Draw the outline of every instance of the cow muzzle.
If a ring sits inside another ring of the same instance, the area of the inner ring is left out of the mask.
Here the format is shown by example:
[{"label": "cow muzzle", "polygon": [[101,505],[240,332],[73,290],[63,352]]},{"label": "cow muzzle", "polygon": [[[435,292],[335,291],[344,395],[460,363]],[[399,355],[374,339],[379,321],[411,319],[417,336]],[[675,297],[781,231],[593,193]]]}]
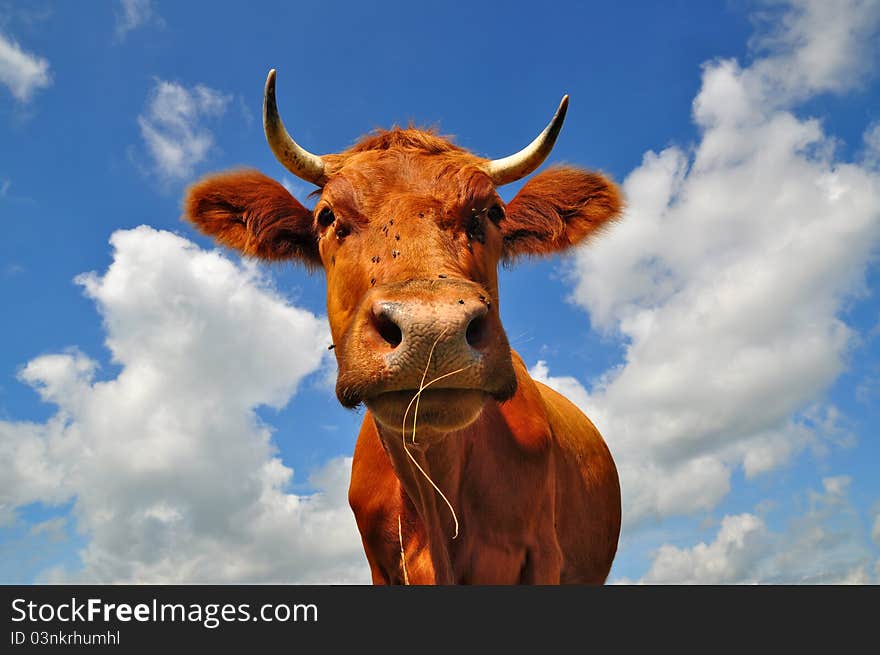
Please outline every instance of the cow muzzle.
[{"label": "cow muzzle", "polygon": [[[447,430],[463,426],[474,420],[488,399],[505,400],[513,394],[516,385],[509,346],[497,312],[485,288],[475,283],[464,280],[423,281],[417,280],[373,289],[364,301],[358,322],[345,346],[347,352],[340,352],[340,374],[336,391],[344,405],[364,402],[379,422],[393,429],[404,429],[404,414],[412,399],[418,394],[418,423],[428,428]],[[351,367],[342,363],[353,358]]]}]

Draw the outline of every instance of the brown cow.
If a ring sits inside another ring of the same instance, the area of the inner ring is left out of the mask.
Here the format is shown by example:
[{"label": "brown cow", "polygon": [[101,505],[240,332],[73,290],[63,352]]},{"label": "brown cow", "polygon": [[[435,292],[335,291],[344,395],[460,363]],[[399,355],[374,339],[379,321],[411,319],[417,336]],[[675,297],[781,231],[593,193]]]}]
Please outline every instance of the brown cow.
[{"label": "brown cow", "polygon": [[530,377],[523,361],[511,350],[499,318],[497,268],[500,261],[560,251],[577,244],[620,214],[621,198],[617,187],[602,175],[570,167],[554,167],[532,178],[506,207],[495,188],[531,174],[547,156],[563,123],[567,96],[545,131],[521,152],[501,160],[485,160],[428,131],[398,128],[374,133],[340,154],[316,156],[301,148],[284,129],[275,104],[275,73],[271,70],[266,85],[263,123],[273,152],[290,171],[321,188],[314,210],[307,210],[278,183],[255,171],[235,171],[207,177],[189,189],[185,215],[203,232],[244,254],[268,260],[296,259],[326,272],[328,316],[338,363],[337,397],[345,407],[367,406],[354,454],[349,496],[375,583],[603,583],[616,553],[620,522],[620,492],[616,469],[605,443],[591,421],[564,397]]}]

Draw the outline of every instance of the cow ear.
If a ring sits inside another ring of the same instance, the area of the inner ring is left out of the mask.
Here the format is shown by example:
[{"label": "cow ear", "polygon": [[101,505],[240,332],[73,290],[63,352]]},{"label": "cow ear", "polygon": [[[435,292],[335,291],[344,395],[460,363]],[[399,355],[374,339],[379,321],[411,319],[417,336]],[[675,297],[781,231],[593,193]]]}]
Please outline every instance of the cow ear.
[{"label": "cow ear", "polygon": [[312,268],[321,264],[312,214],[292,196],[281,184],[254,170],[240,170],[208,176],[190,187],[185,198],[185,217],[204,233],[214,238],[217,242],[251,256],[267,260],[282,260],[299,259]]},{"label": "cow ear", "polygon": [[537,175],[527,182],[507,207],[506,215],[499,225],[504,239],[504,257],[509,260],[525,255],[540,255],[564,250],[576,245],[620,215],[624,203],[619,188],[603,175],[571,167],[555,167]]}]

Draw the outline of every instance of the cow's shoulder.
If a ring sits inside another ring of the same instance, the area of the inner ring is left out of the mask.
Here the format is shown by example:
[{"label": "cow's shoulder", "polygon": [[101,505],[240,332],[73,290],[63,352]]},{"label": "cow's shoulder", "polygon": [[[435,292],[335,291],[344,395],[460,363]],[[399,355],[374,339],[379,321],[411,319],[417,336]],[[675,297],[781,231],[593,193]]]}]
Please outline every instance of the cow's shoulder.
[{"label": "cow's shoulder", "polygon": [[536,454],[548,452],[551,445],[553,432],[539,388],[530,375],[526,366],[522,359],[515,351],[511,351],[513,365],[517,382],[517,390],[513,397],[498,406],[498,410],[517,445],[525,451]]},{"label": "cow's shoulder", "polygon": [[523,361],[517,353],[513,352],[513,360],[518,382],[517,401],[511,408],[515,423],[523,427],[522,434],[534,439],[537,434],[544,432],[548,439],[568,456],[572,456],[579,461],[597,458],[610,461],[610,453],[604,439],[595,425],[579,406],[554,389],[531,377]]}]

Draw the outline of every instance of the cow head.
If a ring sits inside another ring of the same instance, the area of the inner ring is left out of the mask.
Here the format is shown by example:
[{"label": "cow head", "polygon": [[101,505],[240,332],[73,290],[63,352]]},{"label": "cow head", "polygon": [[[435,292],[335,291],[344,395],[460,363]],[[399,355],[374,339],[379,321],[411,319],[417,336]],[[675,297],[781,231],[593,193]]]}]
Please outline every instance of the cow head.
[{"label": "cow head", "polygon": [[186,200],[186,216],[203,232],[244,254],[267,260],[300,260],[311,268],[322,267],[327,277],[327,309],[339,370],[336,395],[349,408],[365,403],[381,426],[400,431],[405,411],[419,387],[431,383],[420,395],[418,423],[430,432],[439,433],[466,426],[478,416],[487,399],[506,400],[516,392],[516,382],[510,348],[499,317],[497,270],[500,261],[560,251],[578,243],[619,214],[622,202],[617,187],[600,174],[569,167],[555,167],[532,178],[507,206],[496,188],[532,173],[547,156],[561,127],[567,105],[566,97],[548,127],[525,150],[501,160],[484,160],[430,132],[409,128],[374,133],[344,152],[318,157],[304,150],[288,134],[278,116],[275,100],[275,71],[267,79],[263,120],[269,142],[278,159],[294,174],[320,187],[314,208],[306,209],[275,181],[255,171],[236,171],[210,176],[191,187]]}]

